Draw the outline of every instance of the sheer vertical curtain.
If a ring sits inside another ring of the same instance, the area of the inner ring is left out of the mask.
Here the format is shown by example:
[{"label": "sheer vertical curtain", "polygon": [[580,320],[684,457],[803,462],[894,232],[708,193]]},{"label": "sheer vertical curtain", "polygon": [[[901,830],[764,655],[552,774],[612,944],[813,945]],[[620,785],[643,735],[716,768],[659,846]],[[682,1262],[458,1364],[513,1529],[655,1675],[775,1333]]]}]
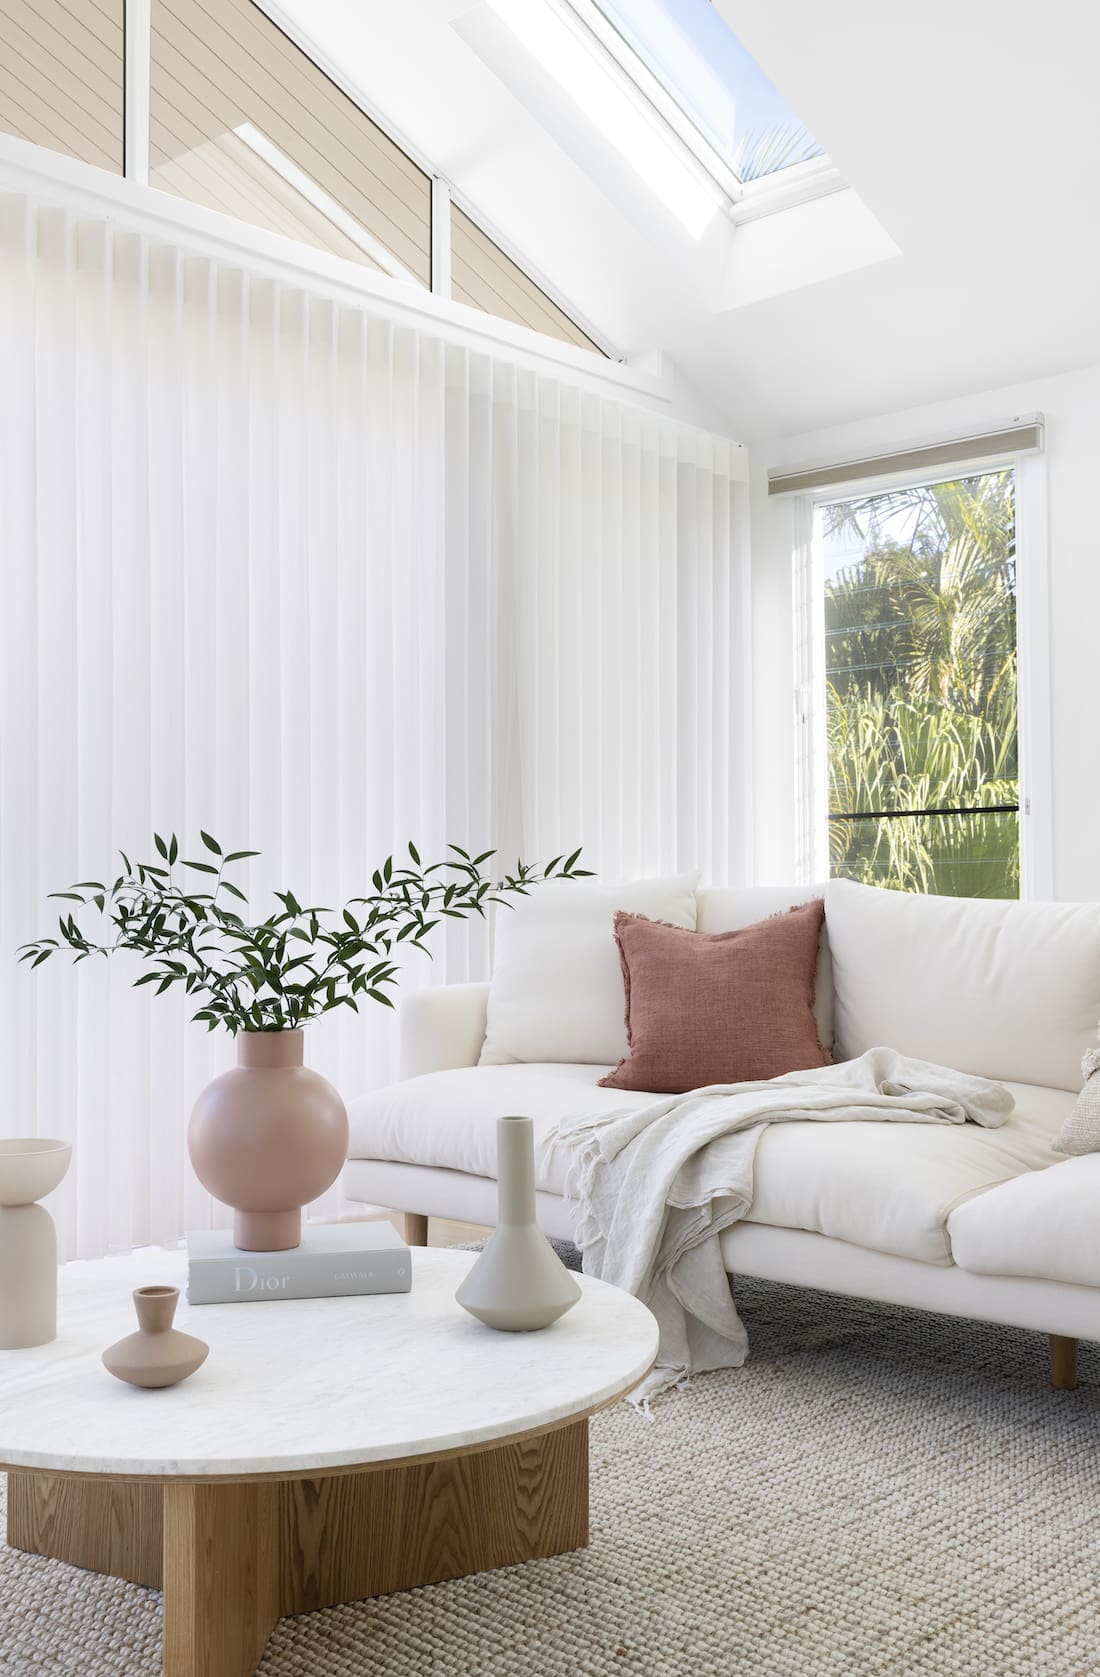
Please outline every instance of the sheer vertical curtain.
[{"label": "sheer vertical curtain", "polygon": [[[262,913],[273,886],[332,903],[361,889],[377,860],[413,837],[426,853],[454,842],[534,857],[582,841],[595,866],[614,874],[697,863],[716,881],[741,867],[741,510],[727,445],[574,386],[131,233],[13,196],[0,199],[0,524],[3,570],[0,748],[0,983],[9,1073],[0,1133],[62,1135],[76,1142],[73,1171],[54,1203],[68,1256],[166,1240],[219,1218],[185,1162],[186,1116],[199,1087],[232,1059],[227,1041],[188,1024],[183,999],[131,989],[132,966],[16,966],[13,947],[51,924],[46,892],[103,872],[117,847],[149,854],[153,828],[195,841],[200,824],[230,846],[263,851],[243,882]],[[350,1096],[391,1074],[392,1016],[379,1009],[311,1026],[310,1060]],[[487,972],[488,931],[454,925],[438,943],[434,965],[412,956],[407,983],[444,982]]]}]

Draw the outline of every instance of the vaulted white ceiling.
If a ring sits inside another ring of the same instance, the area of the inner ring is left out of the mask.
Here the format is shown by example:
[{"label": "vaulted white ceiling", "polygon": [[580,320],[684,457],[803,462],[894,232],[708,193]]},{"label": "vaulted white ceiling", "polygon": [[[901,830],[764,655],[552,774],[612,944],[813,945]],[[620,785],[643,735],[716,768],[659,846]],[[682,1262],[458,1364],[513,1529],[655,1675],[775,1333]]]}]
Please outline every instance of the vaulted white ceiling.
[{"label": "vaulted white ceiling", "polygon": [[927,0],[918,8],[872,0],[713,0],[839,169],[852,190],[735,229],[721,217],[695,242],[480,0],[413,0],[363,6],[359,0],[281,0],[284,8],[384,114],[606,339],[629,358],[659,354],[683,390],[683,409],[746,440],[802,430],[1100,361],[1097,182],[1100,171],[1100,105],[1094,89],[1100,54],[1100,7],[1087,0],[1051,0],[1041,9],[1016,0]]}]

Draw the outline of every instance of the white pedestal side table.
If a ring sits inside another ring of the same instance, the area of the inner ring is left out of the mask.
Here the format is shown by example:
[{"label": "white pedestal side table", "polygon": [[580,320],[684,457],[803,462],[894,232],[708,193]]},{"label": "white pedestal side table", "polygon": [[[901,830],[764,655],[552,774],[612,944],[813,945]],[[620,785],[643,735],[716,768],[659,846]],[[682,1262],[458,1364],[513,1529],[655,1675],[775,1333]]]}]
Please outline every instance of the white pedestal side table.
[{"label": "white pedestal side table", "polygon": [[185,1255],[149,1249],[131,1257],[70,1264],[61,1269],[58,1339],[47,1347],[0,1353],[0,1466],[9,1474],[8,1539],[10,1545],[164,1590],[164,1672],[170,1677],[246,1677],[255,1670],[276,1618],[567,1551],[588,1542],[588,1417],[641,1380],[657,1354],[657,1325],[642,1303],[611,1287],[582,1276],[583,1299],[544,1333],[495,1334],[465,1314],[452,1296],[476,1254],[416,1249],[412,1292],[398,1295],[178,1308],[177,1326],[209,1342],[210,1359],[190,1381],[165,1391],[138,1390],[116,1382],[100,1365],[101,1350],[133,1328],[131,1290],[145,1283],[186,1284]]}]

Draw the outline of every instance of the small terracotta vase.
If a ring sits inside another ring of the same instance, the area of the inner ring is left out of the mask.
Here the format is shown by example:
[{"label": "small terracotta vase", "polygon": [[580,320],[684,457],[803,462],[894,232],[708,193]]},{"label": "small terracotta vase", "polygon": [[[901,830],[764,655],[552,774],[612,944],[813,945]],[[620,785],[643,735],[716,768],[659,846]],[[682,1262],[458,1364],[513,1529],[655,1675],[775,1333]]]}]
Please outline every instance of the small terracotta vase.
[{"label": "small terracotta vase", "polygon": [[313,1201],[334,1182],[346,1159],[349,1135],[347,1113],[339,1094],[323,1077],[303,1066],[303,1030],[241,1033],[237,1036],[238,1066],[213,1081],[201,1094],[191,1115],[188,1138],[191,1161],[199,1180],[219,1200],[235,1209],[234,1240],[241,1250],[272,1251],[296,1248],[301,1241],[301,1207]]},{"label": "small terracotta vase", "polygon": [[57,1300],[57,1240],[52,1216],[36,1202],[53,1191],[65,1176],[71,1157],[71,1144],[57,1140],[32,1138],[0,1141],[0,1350],[29,1348],[51,1342],[56,1336]]},{"label": "small terracotta vase", "polygon": [[172,1327],[179,1296],[179,1288],[160,1285],[151,1285],[134,1290],[133,1298],[140,1329],[114,1344],[101,1356],[104,1367],[119,1380],[141,1388],[163,1388],[178,1384],[196,1371],[206,1360],[209,1347],[203,1342]]},{"label": "small terracotta vase", "polygon": [[503,1116],[497,1120],[498,1226],[456,1293],[456,1302],[489,1327],[504,1331],[531,1331],[547,1327],[570,1309],[581,1297],[580,1287],[536,1225],[533,1123],[529,1117]]}]

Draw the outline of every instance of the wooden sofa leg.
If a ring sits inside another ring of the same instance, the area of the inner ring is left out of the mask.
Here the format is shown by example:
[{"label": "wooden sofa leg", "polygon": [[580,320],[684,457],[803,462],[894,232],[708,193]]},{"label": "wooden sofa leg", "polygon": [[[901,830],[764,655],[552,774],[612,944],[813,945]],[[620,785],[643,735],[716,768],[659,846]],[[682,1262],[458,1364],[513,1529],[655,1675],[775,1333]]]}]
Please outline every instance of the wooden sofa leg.
[{"label": "wooden sofa leg", "polygon": [[1078,1382],[1078,1339],[1054,1334],[1049,1335],[1051,1385],[1056,1390],[1076,1390]]},{"label": "wooden sofa leg", "polygon": [[403,1216],[404,1226],[404,1238],[409,1246],[426,1247],[428,1243],[428,1217],[424,1215],[406,1212]]}]

